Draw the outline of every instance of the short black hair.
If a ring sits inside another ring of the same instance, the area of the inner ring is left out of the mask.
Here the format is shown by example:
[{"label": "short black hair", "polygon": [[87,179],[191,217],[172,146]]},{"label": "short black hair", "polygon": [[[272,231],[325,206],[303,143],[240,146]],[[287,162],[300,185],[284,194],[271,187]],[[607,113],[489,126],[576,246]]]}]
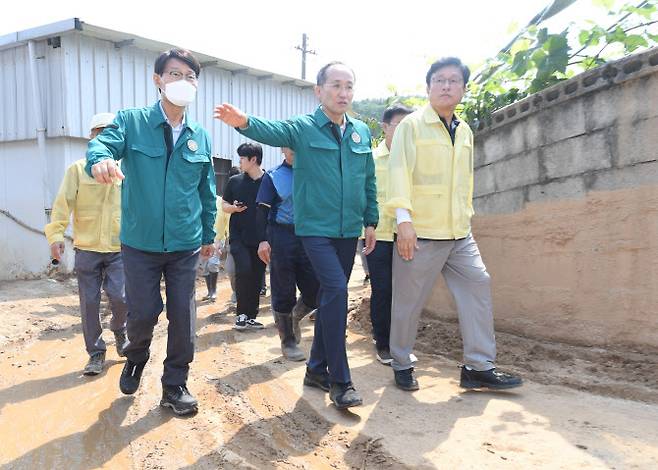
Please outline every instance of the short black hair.
[{"label": "short black hair", "polygon": [[318,71],[317,76],[316,82],[318,86],[322,85],[326,82],[327,78],[327,73],[328,69],[332,67],[332,66],[341,65],[347,68],[351,71],[355,81],[355,75],[353,69],[342,62],[338,61],[332,61],[325,65]]},{"label": "short black hair", "polygon": [[187,64],[195,73],[198,78],[201,70],[201,66],[199,62],[189,50],[177,48],[175,48],[162,52],[155,61],[154,72],[162,77],[167,61],[171,59],[177,59]]},{"label": "short black hair", "polygon": [[456,57],[446,57],[438,60],[432,63],[426,75],[426,83],[428,87],[430,84],[431,78],[434,73],[438,70],[447,66],[455,66],[460,68],[463,78],[463,84],[466,85],[470,77],[470,70],[468,66],[464,65],[460,59]]},{"label": "short black hair", "polygon": [[262,155],[263,151],[261,145],[257,143],[243,143],[237,148],[237,152],[240,157],[245,157],[249,159],[255,157],[259,166],[262,162]]},{"label": "short black hair", "polygon": [[240,172],[239,167],[235,166],[232,166],[228,172],[228,178],[240,174]]},{"label": "short black hair", "polygon": [[407,106],[400,103],[396,103],[385,109],[382,119],[382,122],[389,124],[393,118],[398,115],[407,115],[412,113],[413,109]]}]

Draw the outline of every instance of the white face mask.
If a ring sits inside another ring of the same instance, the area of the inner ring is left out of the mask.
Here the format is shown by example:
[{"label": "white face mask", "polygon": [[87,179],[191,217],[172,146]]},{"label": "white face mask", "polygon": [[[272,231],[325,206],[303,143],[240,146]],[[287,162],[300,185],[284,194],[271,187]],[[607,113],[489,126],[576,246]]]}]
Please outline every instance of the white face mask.
[{"label": "white face mask", "polygon": [[185,107],[194,101],[196,93],[196,87],[186,80],[183,79],[172,82],[170,82],[165,85],[164,94],[171,103],[177,106]]}]

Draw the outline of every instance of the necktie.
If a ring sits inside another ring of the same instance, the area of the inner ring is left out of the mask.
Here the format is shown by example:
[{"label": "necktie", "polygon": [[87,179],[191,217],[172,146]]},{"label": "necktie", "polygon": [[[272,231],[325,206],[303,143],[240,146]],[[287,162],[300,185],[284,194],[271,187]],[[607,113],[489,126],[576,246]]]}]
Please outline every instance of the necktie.
[{"label": "necktie", "polygon": [[167,152],[167,156],[166,165],[168,167],[169,160],[173,151],[174,146],[173,139],[173,134],[171,126],[166,122],[163,124],[164,134],[164,138]]},{"label": "necktie", "polygon": [[331,131],[334,137],[339,144],[340,144],[341,140],[341,137],[340,132],[337,125],[336,124],[332,122],[330,125]]}]

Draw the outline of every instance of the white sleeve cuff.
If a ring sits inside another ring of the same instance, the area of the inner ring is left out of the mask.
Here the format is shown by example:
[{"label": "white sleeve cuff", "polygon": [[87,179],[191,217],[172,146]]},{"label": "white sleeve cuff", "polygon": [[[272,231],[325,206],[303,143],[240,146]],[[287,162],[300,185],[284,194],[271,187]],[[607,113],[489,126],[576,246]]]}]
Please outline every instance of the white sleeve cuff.
[{"label": "white sleeve cuff", "polygon": [[396,208],[396,215],[397,223],[398,225],[405,222],[411,222],[411,216],[408,210],[404,208]]}]

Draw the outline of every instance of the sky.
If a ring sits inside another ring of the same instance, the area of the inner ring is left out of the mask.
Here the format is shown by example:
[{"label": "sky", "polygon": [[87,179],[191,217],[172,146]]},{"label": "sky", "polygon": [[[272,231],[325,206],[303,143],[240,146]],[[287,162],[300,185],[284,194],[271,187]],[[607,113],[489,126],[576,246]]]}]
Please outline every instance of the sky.
[{"label": "sky", "polygon": [[[301,78],[301,53],[294,47],[301,44],[303,32],[309,36],[309,47],[318,53],[307,57],[307,79],[313,81],[318,68],[332,60],[341,60],[353,68],[356,76],[355,99],[388,97],[392,86],[401,94],[424,94],[424,74],[432,61],[444,56],[457,56],[470,66],[477,66],[504,47],[517,31],[552,0],[464,0],[458,1],[432,0],[364,1],[268,0],[193,2],[162,0],[155,2],[116,0],[109,2],[24,0],[15,3],[0,16],[0,36],[73,17],[94,25],[125,32],[175,45],[252,67],[294,77]],[[547,25],[559,32],[571,21],[596,20],[605,25],[605,11],[592,5],[592,0],[579,0]]]}]

